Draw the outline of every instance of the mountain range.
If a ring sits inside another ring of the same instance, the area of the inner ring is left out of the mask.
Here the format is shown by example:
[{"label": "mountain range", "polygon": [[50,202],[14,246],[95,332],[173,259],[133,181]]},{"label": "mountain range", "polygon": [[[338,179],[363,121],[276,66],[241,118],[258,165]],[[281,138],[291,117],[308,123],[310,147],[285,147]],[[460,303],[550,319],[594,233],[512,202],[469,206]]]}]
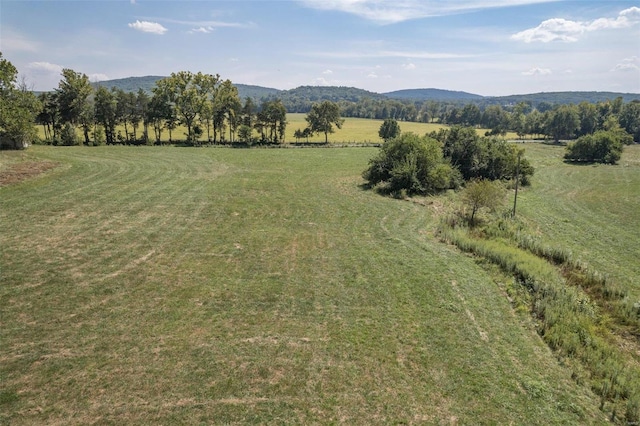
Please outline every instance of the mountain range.
[{"label": "mountain range", "polygon": [[[394,100],[420,102],[432,100],[441,102],[495,104],[507,105],[522,102],[529,102],[535,106],[541,103],[560,104],[579,103],[583,101],[594,103],[622,97],[624,102],[629,102],[633,100],[640,100],[640,94],[611,92],[585,91],[548,92],[493,97],[475,94],[462,91],[455,91],[431,88],[408,89],[382,93],[377,93],[352,87],[322,86],[302,86],[288,90],[282,90],[260,86],[234,83],[242,99],[251,98],[255,101],[266,99],[284,98],[291,99],[299,98],[314,101],[330,100],[335,102],[342,101],[350,101],[355,102],[367,98],[375,100]],[[160,76],[143,76],[102,81],[92,84],[96,86],[114,87],[129,92],[134,92],[142,89],[150,93],[156,81],[166,77]]]}]

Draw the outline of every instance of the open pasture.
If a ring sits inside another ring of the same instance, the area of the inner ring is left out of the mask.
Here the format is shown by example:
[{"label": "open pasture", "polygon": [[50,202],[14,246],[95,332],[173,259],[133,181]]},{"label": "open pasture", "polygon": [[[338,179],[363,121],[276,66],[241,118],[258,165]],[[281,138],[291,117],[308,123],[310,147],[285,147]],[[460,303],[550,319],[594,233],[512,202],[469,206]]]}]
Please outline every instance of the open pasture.
[{"label": "open pasture", "polygon": [[[329,135],[329,143],[344,144],[373,143],[383,143],[378,134],[380,127],[384,120],[353,118],[344,118],[345,122],[341,129],[334,128],[335,132]],[[306,114],[298,113],[288,113],[287,118],[287,126],[285,136],[285,143],[296,143],[294,132],[299,129],[303,130],[308,124],[305,119]],[[400,127],[402,132],[411,132],[421,135],[447,127],[441,124],[435,123],[399,122]],[[185,127],[179,125],[172,133],[172,142],[185,141],[187,131]],[[324,134],[316,134],[308,139],[309,142],[318,143],[324,143],[325,139]],[[162,142],[169,143],[169,132],[165,129],[162,133]],[[42,126],[37,126],[38,135],[43,140],[45,135]],[[488,129],[476,129],[479,135],[484,136]],[[137,130],[137,134],[140,138],[143,131],[141,123]],[[204,143],[207,139],[206,128],[200,140]],[[510,133],[505,136],[510,139],[517,139],[515,133]],[[125,134],[124,127],[121,125],[117,127],[121,134]],[[79,140],[84,140],[79,128],[77,132]],[[150,138],[154,139],[153,129],[149,128]],[[225,140],[229,139],[228,128],[225,132]],[[307,142],[307,138],[298,140],[300,142]],[[258,133],[254,131],[254,137],[258,137]]]},{"label": "open pasture", "polygon": [[632,297],[640,302],[640,218],[640,145],[625,146],[619,165],[586,165],[566,164],[561,160],[565,150],[562,146],[535,144],[525,144],[526,155],[533,160],[536,172],[532,179],[532,187],[522,192],[519,201],[519,210],[531,223],[543,242],[549,245],[569,249],[573,256],[628,289]]},{"label": "open pasture", "polygon": [[[324,423],[379,424],[399,423],[498,424],[602,423],[597,400],[587,389],[576,384],[533,330],[526,317],[515,315],[499,284],[473,258],[437,241],[432,235],[441,199],[426,200],[426,205],[386,198],[360,188],[362,172],[375,148],[286,150],[148,147],[35,147],[26,152],[30,161],[54,161],[59,167],[21,183],[0,187],[0,333],[0,422],[13,424],[162,423]],[[534,165],[543,163],[533,188],[523,193],[522,212],[536,201],[545,210],[546,190],[557,168],[551,147],[535,146],[531,151]],[[1,152],[3,167],[22,161],[20,152]]]}]

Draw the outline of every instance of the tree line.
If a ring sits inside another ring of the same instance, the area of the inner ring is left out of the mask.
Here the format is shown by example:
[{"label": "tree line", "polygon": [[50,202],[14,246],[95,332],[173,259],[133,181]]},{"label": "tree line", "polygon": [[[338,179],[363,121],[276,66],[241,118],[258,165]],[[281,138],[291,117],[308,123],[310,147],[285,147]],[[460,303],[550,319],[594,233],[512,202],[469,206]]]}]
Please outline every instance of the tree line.
[{"label": "tree line", "polygon": [[[230,80],[223,80],[217,75],[180,71],[157,81],[150,94],[140,89],[135,93],[116,88],[107,89],[103,85],[94,90],[86,75],[69,69],[63,69],[60,83],[55,91],[40,94],[39,99],[42,107],[36,117],[36,122],[44,127],[45,142],[56,145],[147,144],[161,144],[163,132],[168,132],[170,143],[174,141],[174,132],[180,124],[186,128],[183,140],[190,144],[211,143],[246,142],[277,143],[283,141],[286,127],[286,110],[280,101],[266,101],[257,107],[250,97],[243,103],[238,95],[237,89]],[[83,138],[78,141],[76,129],[80,129]]]}]

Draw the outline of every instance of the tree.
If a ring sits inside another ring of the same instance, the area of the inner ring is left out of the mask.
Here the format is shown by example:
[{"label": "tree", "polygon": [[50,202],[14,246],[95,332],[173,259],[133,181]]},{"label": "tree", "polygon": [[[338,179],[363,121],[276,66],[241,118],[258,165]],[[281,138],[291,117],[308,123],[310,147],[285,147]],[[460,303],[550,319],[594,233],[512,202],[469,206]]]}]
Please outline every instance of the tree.
[{"label": "tree", "polygon": [[633,139],[636,143],[640,143],[640,100],[634,100],[624,105],[621,113],[619,117],[619,123],[622,128],[633,137]]},{"label": "tree", "polygon": [[99,86],[95,94],[95,118],[97,122],[101,124],[104,129],[106,141],[107,144],[115,144],[115,128],[118,123],[117,108],[117,101],[114,90],[109,90],[103,86]]},{"label": "tree", "polygon": [[371,160],[368,168],[362,174],[370,186],[385,182],[388,192],[405,191],[409,194],[426,194],[457,187],[461,178],[460,173],[455,169],[444,159],[440,143],[435,139],[425,136],[421,137],[413,133],[408,132],[384,143],[377,156]]},{"label": "tree", "polygon": [[0,51],[0,147],[6,147],[14,149],[22,149],[27,147],[36,137],[36,132],[34,126],[35,119],[41,108],[41,104],[32,92],[28,90],[25,84],[16,85],[17,74],[17,70],[11,62],[2,58],[2,54]]},{"label": "tree", "polygon": [[623,145],[619,137],[615,132],[607,131],[598,131],[593,134],[582,136],[575,141],[567,145],[564,157],[566,161],[577,162],[602,163],[614,164],[620,159],[623,149]]},{"label": "tree", "polygon": [[485,208],[493,211],[502,204],[504,200],[505,190],[503,186],[500,182],[494,182],[482,179],[483,180],[475,180],[468,182],[462,192],[461,196],[463,203],[471,209],[469,221],[472,225],[475,223],[475,215],[480,209]]},{"label": "tree", "polygon": [[267,101],[262,103],[261,110],[257,115],[257,121],[256,126],[261,133],[262,141],[274,143],[283,142],[285,134],[287,122],[286,119],[286,109],[280,100],[273,101]]},{"label": "tree", "polygon": [[325,143],[328,143],[328,134],[334,132],[333,126],[335,125],[338,129],[341,129],[344,121],[340,116],[340,109],[337,103],[329,101],[323,101],[325,102],[313,104],[311,110],[307,115],[306,120],[308,123],[308,128],[314,133],[325,133]]},{"label": "tree", "polygon": [[547,134],[553,137],[556,142],[558,142],[562,139],[572,139],[576,133],[580,128],[580,118],[578,112],[577,107],[573,105],[561,105],[550,113],[549,118],[546,124],[546,130]]},{"label": "tree", "polygon": [[36,118],[37,123],[43,126],[45,139],[48,143],[52,143],[57,138],[58,128],[60,127],[59,120],[59,114],[57,102],[57,96],[55,92],[43,92],[37,97],[42,107]]},{"label": "tree", "polygon": [[385,142],[396,137],[400,135],[400,127],[398,123],[395,119],[386,119],[382,124],[380,128],[378,133],[381,139],[383,139]]},{"label": "tree", "polygon": [[67,68],[62,70],[63,79],[59,83],[58,88],[56,89],[59,112],[62,123],[69,123],[74,130],[80,124],[85,124],[85,143],[88,143],[88,131],[87,124],[91,121],[88,117],[93,110],[90,106],[89,100],[92,90],[88,76],[85,74],[77,72]]}]

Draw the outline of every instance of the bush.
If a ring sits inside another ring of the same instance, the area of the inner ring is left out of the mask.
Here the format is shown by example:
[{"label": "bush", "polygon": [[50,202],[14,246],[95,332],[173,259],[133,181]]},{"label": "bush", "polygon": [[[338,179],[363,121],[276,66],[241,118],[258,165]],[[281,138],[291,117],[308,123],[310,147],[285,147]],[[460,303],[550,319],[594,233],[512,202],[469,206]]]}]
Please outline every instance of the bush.
[{"label": "bush", "polygon": [[371,160],[368,169],[363,172],[363,176],[371,186],[381,183],[387,184],[385,188],[388,192],[396,192],[405,190],[408,195],[432,193],[459,186],[461,179],[460,173],[449,164],[443,157],[442,150],[438,141],[428,137],[421,137],[411,133],[406,133],[384,143],[378,155]]},{"label": "bush", "polygon": [[605,131],[599,131],[591,135],[586,135],[579,138],[573,143],[568,144],[564,157],[566,161],[577,162],[615,164],[620,159],[622,152],[622,143],[619,137],[615,132]]}]

